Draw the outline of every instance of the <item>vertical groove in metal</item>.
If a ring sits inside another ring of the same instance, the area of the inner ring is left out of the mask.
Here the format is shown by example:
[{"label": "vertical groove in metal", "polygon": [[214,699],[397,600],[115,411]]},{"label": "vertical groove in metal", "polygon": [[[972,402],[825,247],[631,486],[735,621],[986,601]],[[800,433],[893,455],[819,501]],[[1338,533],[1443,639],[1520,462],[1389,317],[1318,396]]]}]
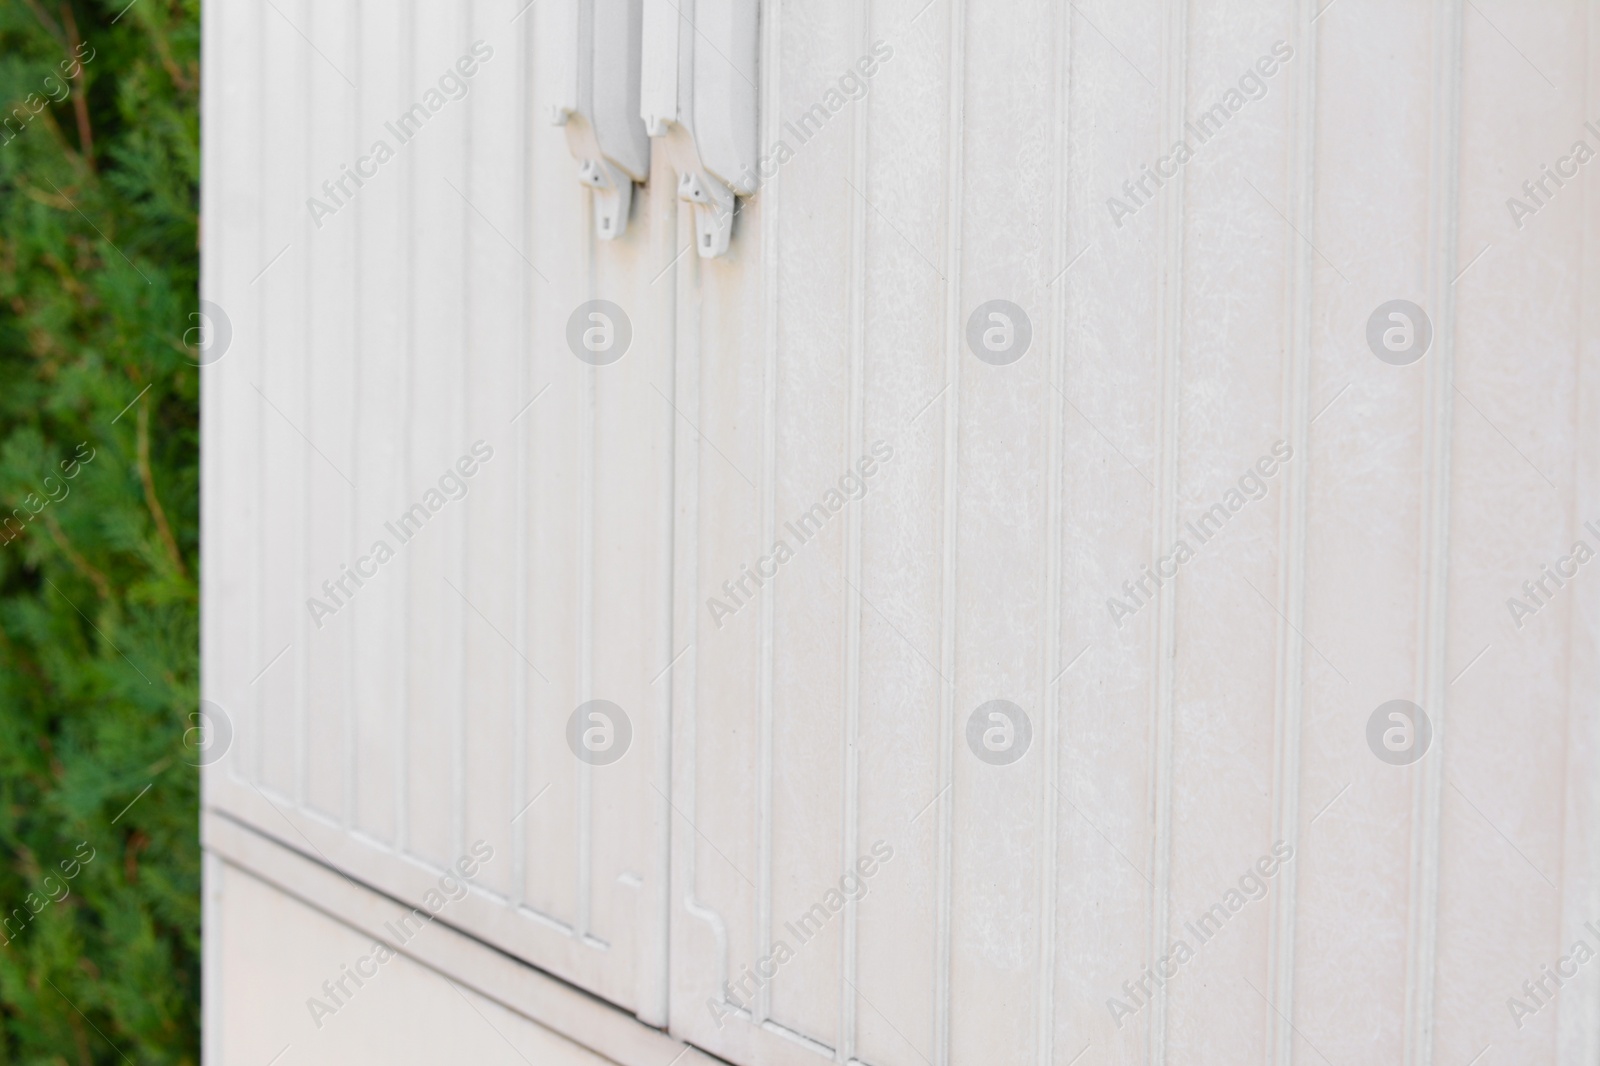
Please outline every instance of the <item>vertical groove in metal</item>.
[{"label": "vertical groove in metal", "polygon": [[[452,627],[456,678],[453,690],[456,694],[451,711],[451,785],[450,856],[464,854],[466,813],[466,707],[468,700],[466,645],[467,607],[459,595],[448,600],[459,621]],[[460,218],[459,237],[462,250],[462,277],[468,280],[462,286],[458,332],[463,349],[457,363],[460,375],[459,405],[453,443],[458,445],[465,440],[469,418],[475,356],[472,343],[473,279],[475,273],[468,226],[471,222],[467,200],[457,196],[462,202],[456,207]],[[472,533],[471,511],[462,510],[454,570],[457,586],[469,598],[473,593],[469,582]],[[478,106],[474,97],[463,101],[466,111],[462,118],[462,157],[465,162],[461,179],[467,197],[473,196],[473,119]],[[461,8],[467,39],[473,39],[473,6],[470,2]]]},{"label": "vertical groove in metal", "polygon": [[[776,536],[778,325],[779,303],[779,214],[777,207],[781,167],[760,190],[763,355],[763,419],[760,517],[762,525],[760,545],[773,545]],[[758,892],[755,906],[757,958],[769,957],[773,949],[773,711],[774,619],[779,586],[775,580],[760,601],[757,851]],[[764,127],[761,143],[772,144],[779,138],[777,101],[781,98],[780,67],[781,47],[781,0],[769,0],[760,23],[762,62],[759,74],[765,105],[757,109]],[[764,981],[753,1000],[753,1016],[758,1025],[770,1016],[773,983]]]},{"label": "vertical groove in metal", "polygon": [[[1183,282],[1184,175],[1180,167],[1171,192],[1161,201],[1159,222],[1162,244],[1157,257],[1156,347],[1160,375],[1152,549],[1157,557],[1176,539],[1179,480]],[[1149,934],[1150,952],[1159,951],[1169,932],[1171,896],[1172,792],[1176,588],[1170,581],[1160,587],[1155,619],[1154,680],[1152,695],[1152,875],[1153,890]],[[1162,124],[1162,143],[1173,143],[1183,126],[1186,103],[1188,0],[1172,5],[1165,25]],[[1149,1062],[1154,1066],[1165,1063],[1167,998],[1165,984],[1156,984],[1148,1020]]]},{"label": "vertical groove in metal", "polygon": [[[1280,503],[1277,590],[1284,618],[1277,628],[1274,794],[1273,839],[1299,843],[1302,732],[1304,711],[1304,629],[1309,473],[1309,404],[1312,361],[1312,319],[1315,293],[1313,251],[1309,242],[1315,219],[1317,49],[1312,0],[1302,0],[1293,7],[1293,40],[1302,42],[1291,104],[1287,212],[1295,220],[1293,230],[1284,234],[1290,264],[1285,296],[1285,372],[1282,422],[1286,422],[1297,461],[1286,469],[1286,490]],[[1269,933],[1267,989],[1273,1006],[1267,1012],[1269,1061],[1285,1066],[1292,1064],[1298,865],[1284,864],[1281,878],[1273,897]]]},{"label": "vertical groove in metal", "polygon": [[[686,752],[681,773],[673,782],[683,781],[682,789],[674,788],[686,811],[682,818],[690,830],[683,833],[685,861],[680,865],[684,888],[682,903],[684,912],[709,927],[716,943],[716,989],[726,997],[729,949],[726,925],[717,911],[698,897],[697,871],[699,838],[693,827],[698,824],[698,653],[685,655],[683,736],[674,739]],[[680,355],[687,338],[689,353],[679,372],[684,376],[676,395],[688,406],[683,419],[690,427],[699,424],[703,344],[700,257],[695,255],[682,258],[678,269],[691,275],[687,283],[678,288],[673,315],[687,322],[673,325]],[[681,481],[686,496],[681,510],[687,525],[682,573],[684,587],[693,590],[699,587],[700,557],[699,541],[701,433],[682,430],[674,422],[674,432],[683,432],[689,444]],[[698,641],[698,612],[693,608],[694,594],[690,592],[685,619],[691,644]],[[694,230],[693,219],[686,205],[675,205],[674,224],[687,217],[691,234]]]},{"label": "vertical groove in metal", "polygon": [[[674,708],[677,683],[675,616],[677,591],[675,584],[677,480],[677,412],[669,410],[662,415],[666,423],[659,468],[664,470],[658,522],[660,537],[657,555],[661,596],[658,619],[658,649],[667,666],[658,683],[656,734],[651,737],[654,777],[668,792],[672,789]],[[639,939],[655,937],[654,954],[645,953],[655,967],[649,995],[641,991],[638,1017],[647,1023],[664,1029],[670,1022],[672,893],[671,808],[665,794],[653,789],[641,798],[650,817],[655,863],[648,889],[653,895],[650,912],[657,924],[654,930],[643,930]],[[659,259],[670,263],[677,253],[677,209],[673,181],[652,175],[653,190],[647,190],[647,205],[660,221],[653,240]],[[676,303],[678,288],[677,270],[668,270],[657,280],[666,287],[656,303],[663,310],[660,332],[663,348],[664,394],[676,397],[677,365]],[[695,600],[692,593],[686,598],[692,612]],[[683,648],[682,657],[690,657],[692,648]]]},{"label": "vertical groove in metal", "polygon": [[[271,512],[264,507],[264,481],[258,469],[253,483],[258,530],[252,531],[256,550],[248,561],[252,582],[249,618],[249,647],[255,662],[267,663],[272,651],[264,655],[262,613],[264,585],[259,531],[260,517]],[[250,756],[238,760],[252,786],[262,781],[264,768],[264,703],[259,673],[251,682],[249,700],[250,728],[248,738]],[[255,30],[254,34],[255,68],[253,72],[255,112],[253,119],[258,145],[266,127],[264,2],[255,5]],[[254,324],[259,332],[255,347],[255,375],[260,379],[269,328],[265,316],[265,286],[253,287]],[[264,216],[264,200],[259,189],[261,167],[259,152],[255,172],[258,185],[255,198],[256,229],[254,246],[259,259],[267,226]],[[255,455],[265,455],[264,420],[261,415],[265,402],[258,397],[251,402],[255,409]]]},{"label": "vertical groove in metal", "polygon": [[[348,832],[357,826],[358,779],[360,762],[356,757],[360,738],[356,692],[357,663],[364,632],[363,615],[352,612],[351,635],[345,666],[343,781],[341,825]],[[361,289],[358,269],[350,272],[350,298],[352,306],[350,347],[353,384],[352,422],[350,460],[357,484],[364,479],[360,465],[362,426],[360,398],[363,394],[361,368],[362,310]],[[361,0],[350,0],[346,12],[350,25],[350,41],[353,45],[348,59],[354,68],[356,85],[350,115],[356,116],[345,129],[352,147],[359,145],[355,129],[359,125],[365,95],[360,87],[365,81],[362,65],[361,32]],[[347,510],[347,542],[352,560],[358,553],[358,496],[352,491]],[[351,262],[359,268],[362,257],[365,212],[358,208],[354,213]]]},{"label": "vertical groove in metal", "polygon": [[[597,368],[586,364],[580,370],[580,393],[578,537],[577,642],[577,699],[579,706],[593,697],[594,634],[593,629],[595,573],[594,530],[595,513]],[[580,938],[590,933],[592,917],[593,799],[593,766],[581,758],[576,765],[577,800],[576,807],[577,877],[575,931]],[[577,272],[585,279],[586,300],[597,299],[596,237],[592,225],[585,225],[581,244],[583,259]],[[585,190],[583,197],[584,219],[593,219],[593,190]]]},{"label": "vertical groove in metal", "polygon": [[[1053,1066],[1055,973],[1057,956],[1056,917],[1058,862],[1058,778],[1063,735],[1061,703],[1057,688],[1063,637],[1062,541],[1064,524],[1065,374],[1069,321],[1068,281],[1062,275],[1050,292],[1050,360],[1046,372],[1053,387],[1043,395],[1050,408],[1046,468],[1048,517],[1045,538],[1045,560],[1047,617],[1041,661],[1040,696],[1042,703],[1040,743],[1044,763],[1041,790],[1039,941],[1036,1012],[1038,1066]],[[1056,7],[1055,46],[1055,87],[1052,168],[1057,177],[1052,196],[1052,272],[1068,261],[1070,201],[1071,7],[1064,4]]]},{"label": "vertical groove in metal", "polygon": [[940,775],[935,948],[933,1066],[948,1066],[950,1055],[951,964],[955,748],[960,732],[956,722],[956,625],[959,495],[959,445],[961,326],[961,257],[962,253],[965,54],[964,44],[966,0],[952,0],[948,41],[949,52],[946,201],[945,266],[946,401],[943,446],[943,514],[941,580],[941,638]]},{"label": "vertical groove in metal", "polygon": [[[860,776],[859,771],[860,696],[861,548],[863,498],[847,510],[846,577],[843,650],[844,659],[842,704],[844,708],[841,857],[842,871],[851,871],[859,851]],[[849,278],[849,393],[844,455],[847,470],[862,451],[865,433],[865,386],[866,208],[869,98],[862,98],[852,112],[849,164],[852,184],[864,194],[850,197]],[[841,1061],[850,1062],[855,1056],[857,1030],[858,899],[847,895],[841,933],[840,1023],[836,1044]],[[870,52],[871,10],[867,2],[858,6],[858,42],[860,55]]]},{"label": "vertical groove in metal", "polygon": [[1420,536],[1422,610],[1418,646],[1418,700],[1434,723],[1436,751],[1415,765],[1412,825],[1412,872],[1408,928],[1409,949],[1406,1014],[1405,1066],[1432,1066],[1437,949],[1440,810],[1447,729],[1445,707],[1445,660],[1448,643],[1447,618],[1455,317],[1454,281],[1457,257],[1462,19],[1461,0],[1439,0],[1435,9],[1435,96],[1432,119],[1428,281],[1430,312],[1435,318],[1435,346],[1428,359],[1422,521]]},{"label": "vertical groove in metal", "polygon": [[[295,667],[293,720],[293,802],[302,809],[308,807],[309,713],[310,633],[308,613],[294,612],[294,649],[291,657]],[[298,365],[301,392],[299,417],[310,435],[319,435],[313,419],[311,364],[307,356],[312,318],[312,248],[306,247],[305,266],[298,280],[301,292],[298,311],[301,332],[299,350],[285,355]],[[312,448],[308,442],[299,448],[300,500],[301,511],[296,522],[292,569],[304,587],[316,587],[309,564],[312,516],[315,512],[312,494]],[[307,189],[316,187],[311,168],[313,134],[316,116],[313,111],[314,93],[310,92],[309,49],[295,49],[293,86],[302,95],[298,150],[302,181]],[[304,0],[295,11],[294,26],[308,25],[309,6]]]},{"label": "vertical groove in metal", "polygon": [[[512,874],[509,897],[515,907],[526,903],[527,823],[521,823],[520,815],[528,801],[529,789],[527,757],[530,682],[527,669],[514,665],[512,692],[512,736],[511,811],[519,816],[511,825]],[[520,653],[528,649],[529,528],[532,518],[528,486],[532,468],[529,458],[531,416],[525,421],[520,410],[513,426],[516,476],[512,537],[514,545],[513,638]],[[525,193],[532,188],[531,144],[532,104],[535,87],[529,33],[533,20],[515,22],[515,51],[521,85],[515,109],[519,187]],[[516,392],[519,405],[532,395],[531,298],[525,297],[517,327]],[[521,248],[536,249],[531,195],[519,196],[517,233]],[[534,278],[526,276],[526,292],[532,289]]]},{"label": "vertical groove in metal", "polygon": [[[410,844],[409,791],[409,760],[411,733],[411,701],[409,639],[413,605],[411,573],[408,563],[398,568],[396,576],[401,587],[399,598],[402,605],[396,637],[403,663],[398,673],[399,685],[396,738],[396,851],[408,855]],[[416,351],[414,342],[416,294],[414,216],[416,167],[406,169],[401,189],[403,204],[401,212],[402,257],[407,291],[405,295],[404,335],[400,345],[404,362],[403,377],[405,384],[402,400],[403,442],[413,440]],[[423,0],[410,0],[405,5],[401,25],[401,69],[410,73],[415,63],[416,5]],[[410,446],[402,446],[399,450],[399,485],[410,485],[411,464]]]}]

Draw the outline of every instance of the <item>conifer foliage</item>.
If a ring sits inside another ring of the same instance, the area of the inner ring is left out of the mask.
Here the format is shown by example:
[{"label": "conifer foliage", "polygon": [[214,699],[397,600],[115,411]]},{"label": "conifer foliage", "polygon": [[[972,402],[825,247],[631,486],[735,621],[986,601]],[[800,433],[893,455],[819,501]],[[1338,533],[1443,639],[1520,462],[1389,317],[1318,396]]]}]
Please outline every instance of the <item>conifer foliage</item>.
[{"label": "conifer foliage", "polygon": [[199,0],[0,0],[0,399],[0,1063],[197,1063],[199,990],[199,871],[196,730],[198,659],[198,385],[197,253]]}]

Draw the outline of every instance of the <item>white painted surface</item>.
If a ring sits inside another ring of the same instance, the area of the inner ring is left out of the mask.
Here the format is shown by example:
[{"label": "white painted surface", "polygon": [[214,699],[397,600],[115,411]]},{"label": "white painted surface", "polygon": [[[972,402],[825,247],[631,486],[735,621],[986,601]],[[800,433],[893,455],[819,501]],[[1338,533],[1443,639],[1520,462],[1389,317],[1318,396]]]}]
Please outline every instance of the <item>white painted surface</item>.
[{"label": "white painted surface", "polygon": [[[1600,333],[1593,164],[1517,229],[1505,201],[1599,122],[1593,6],[1467,2],[1204,4],[762,3],[760,151],[794,150],[742,208],[725,258],[682,254],[694,229],[659,152],[623,240],[596,242],[562,133],[539,120],[543,4],[246,1],[208,6],[205,289],[233,318],[234,348],[205,374],[205,688],[238,732],[207,780],[207,804],[396,898],[414,898],[477,838],[500,854],[449,923],[734,1063],[1206,1062],[1591,1063],[1600,1057],[1600,992],[1589,970],[1518,1029],[1506,1003],[1600,918],[1596,718],[1600,568],[1588,564],[1517,630],[1505,602],[1600,520]],[[314,227],[304,201],[480,38],[495,57],[343,210]],[[321,630],[304,603],[480,437],[496,458]],[[1296,856],[1159,994],[1118,1029],[1106,1003],[1281,838]],[[1295,456],[1130,622],[1114,627],[1105,604],[1280,439]],[[720,629],[706,605],[880,439],[895,456]],[[1281,40],[1294,52],[1154,198],[1115,228],[1106,204]],[[614,766],[584,766],[565,747],[566,718],[587,698],[613,699],[631,716],[634,747]],[[591,369],[567,349],[568,316],[592,297],[625,307],[635,340],[620,363]],[[1421,762],[1390,767],[1366,747],[1368,716],[1396,697],[1421,703],[1437,732]],[[1030,751],[1009,767],[981,763],[965,743],[968,716],[994,698],[1017,702],[1033,726]],[[1434,341],[1419,363],[1392,367],[1367,348],[1367,317],[1393,298],[1426,308]],[[1033,342],[1020,362],[993,367],[967,347],[968,316],[994,298],[1025,309]],[[803,948],[786,928],[879,839],[895,857]],[[803,145],[788,128],[881,40],[894,53]],[[796,952],[736,1017],[706,1004],[782,941]]]},{"label": "white painted surface", "polygon": [[[545,11],[487,0],[467,5],[265,5],[214,5],[207,18],[212,83],[249,83],[239,109],[214,108],[207,128],[208,294],[241,322],[239,341],[206,381],[207,447],[207,695],[233,719],[238,741],[207,781],[207,799],[387,890],[417,892],[481,838],[499,850],[461,923],[512,953],[657,1021],[665,1018],[665,816],[665,772],[629,774],[579,765],[562,742],[568,714],[591,695],[625,705],[637,724],[632,766],[657,761],[667,692],[651,683],[667,663],[668,409],[650,385],[662,348],[639,343],[630,380],[604,379],[565,350],[566,317],[589,292],[602,290],[632,307],[636,331],[660,333],[649,312],[670,313],[671,286],[650,287],[649,263],[667,258],[661,224],[644,218],[625,241],[591,249],[585,205],[562,134],[532,94],[528,43]],[[392,527],[477,445],[494,456],[406,544]],[[449,101],[404,145],[390,127],[465,55],[479,59],[464,99]],[[362,158],[381,138],[396,152],[332,216],[307,210],[307,197]],[[307,610],[310,596],[337,605],[321,588],[381,540],[397,551],[332,616]]]},{"label": "white painted surface", "polygon": [[[217,1062],[226,1066],[259,1066],[278,1053],[281,1061],[308,1064],[429,1061],[504,1064],[536,1062],[560,1066],[602,1066],[608,1061],[403,955],[377,968],[374,962],[362,967],[378,974],[359,987],[347,976],[350,965],[372,957],[373,940],[238,868],[217,861],[211,868],[221,906],[209,934],[220,941],[211,952],[222,1000],[207,1022],[217,1028]],[[350,996],[331,1014],[309,1011],[307,1000],[327,1001],[321,984],[343,977]]]},{"label": "white painted surface", "polygon": [[[709,1066],[714,1060],[588,993],[519,962],[494,947],[452,928],[457,900],[440,905],[424,896],[396,899],[381,894],[224,815],[209,811],[201,820],[206,855],[206,891],[207,1061],[221,1061],[223,1043],[245,1050],[250,1058],[284,1052],[284,1044],[250,1050],[259,1038],[281,1032],[298,1039],[300,1054],[329,1052],[319,1036],[339,1024],[355,1047],[368,1027],[387,1029],[425,1024],[436,1012],[410,1009],[403,1023],[371,1000],[385,998],[390,975],[426,969],[426,984],[440,990],[446,981],[476,993],[564,1039],[585,1047],[620,1066]],[[324,961],[321,949],[304,948],[324,928],[313,916],[333,917],[344,930],[340,946],[353,949],[307,983],[300,956]],[[232,908],[230,883],[249,876],[282,898],[271,908]],[[269,917],[284,936],[260,938],[254,928]],[[245,1040],[227,1022],[229,1012],[248,1021]],[[397,951],[397,956],[377,965],[378,945]],[[365,982],[356,986],[344,967],[368,974]],[[241,941],[252,946],[243,964],[235,948]],[[266,1005],[234,1005],[240,997],[255,997]],[[278,974],[254,980],[263,967],[274,966]],[[321,984],[344,978],[345,987],[326,989]],[[334,1013],[311,1008],[314,997]],[[261,1018],[276,1019],[282,1025],[260,1024]],[[431,921],[421,912],[438,907]]]}]

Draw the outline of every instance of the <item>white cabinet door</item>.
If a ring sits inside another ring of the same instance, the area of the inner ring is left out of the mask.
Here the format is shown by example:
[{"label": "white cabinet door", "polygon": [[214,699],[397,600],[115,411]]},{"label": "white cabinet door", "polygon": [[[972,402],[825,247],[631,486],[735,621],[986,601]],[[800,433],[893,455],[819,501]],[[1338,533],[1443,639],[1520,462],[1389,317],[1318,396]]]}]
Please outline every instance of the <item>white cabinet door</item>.
[{"label": "white cabinet door", "polygon": [[[1595,787],[1600,435],[1595,284],[1600,228],[1584,99],[1600,36],[1586,5],[1294,0],[1290,5],[839,0],[761,4],[759,190],[742,202],[727,255],[703,259],[661,151],[620,241],[594,240],[592,207],[535,71],[556,10],[541,4],[276,0],[208,6],[204,293],[232,322],[231,347],[204,369],[205,693],[234,735],[206,776],[206,804],[413,905],[480,839],[495,853],[442,919],[737,1064],[1201,1061],[1470,1063],[1492,1043],[1506,1061],[1588,1063],[1600,1052],[1600,1001],[1576,989],[1537,1002],[1526,991],[1599,917]],[[597,699],[610,718],[572,718]]]},{"label": "white cabinet door", "polygon": [[[560,129],[549,125],[531,55],[548,11],[496,0],[460,4],[281,1],[209,6],[208,77],[217,94],[207,125],[206,295],[233,320],[232,349],[205,370],[205,694],[231,722],[235,740],[207,775],[207,803],[414,905],[480,840],[493,850],[469,896],[442,909],[440,918],[660,1024],[665,1018],[667,748],[672,410],[669,405],[671,285],[650,283],[670,254],[661,210],[642,203],[628,241],[595,242],[587,199]],[[568,347],[569,324],[585,302],[603,296],[627,307],[633,339],[619,363],[598,367]],[[569,717],[590,699],[622,707],[632,741],[621,762],[580,761],[567,744]],[[670,196],[670,181],[656,181],[648,195]]]},{"label": "white cabinet door", "polygon": [[[774,13],[763,39],[763,147],[785,157],[742,216],[730,260],[689,265],[682,291],[699,293],[700,315],[679,317],[679,395],[704,437],[680,439],[677,625],[693,647],[676,677],[673,1031],[736,1062],[1019,1062],[1036,1041],[1053,974],[1039,947],[1058,873],[1055,755],[1060,749],[1057,675],[1082,639],[1064,629],[1063,530],[1076,517],[1064,498],[1063,448],[1086,445],[1061,393],[1067,348],[1062,288],[1049,285],[1067,256],[1062,77],[1067,71],[1052,4],[997,11],[840,4]],[[994,725],[1022,758],[980,763],[966,747],[968,714],[996,699],[1025,712]],[[1148,505],[1136,474],[1095,464],[1109,499],[1101,521],[1135,523]],[[982,363],[966,348],[967,317],[993,299],[978,331],[996,330]],[[1120,826],[1138,826],[1143,791],[1130,779]]]},{"label": "white cabinet door", "polygon": [[[1595,909],[1595,635],[1599,589],[1577,558],[1600,547],[1596,498],[1595,199],[1574,141],[1600,146],[1582,105],[1596,40],[1593,12],[1578,3],[1528,10],[1478,4],[940,3],[764,5],[761,147],[780,163],[742,213],[729,258],[678,267],[678,488],[674,753],[673,1031],[737,1063],[1178,1061],[1470,1062],[1491,1043],[1521,1062],[1588,1062],[1600,1037],[1593,996],[1529,999],[1522,984],[1573,951]],[[859,489],[841,482],[880,440],[894,452]],[[894,51],[871,78],[842,77],[881,39]],[[1518,186],[1548,161],[1566,176],[1529,195]],[[1432,728],[1388,707],[1396,699],[1420,705]]]}]

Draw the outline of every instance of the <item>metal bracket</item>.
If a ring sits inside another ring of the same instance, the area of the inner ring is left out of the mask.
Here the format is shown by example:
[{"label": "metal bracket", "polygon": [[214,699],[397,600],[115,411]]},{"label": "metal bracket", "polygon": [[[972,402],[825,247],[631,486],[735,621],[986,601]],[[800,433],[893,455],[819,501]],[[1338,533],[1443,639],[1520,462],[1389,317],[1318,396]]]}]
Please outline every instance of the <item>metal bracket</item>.
[{"label": "metal bracket", "polygon": [[551,122],[565,127],[569,149],[579,161],[578,180],[593,191],[595,228],[598,238],[609,240],[621,236],[626,228],[632,202],[633,182],[648,179],[650,142],[638,113],[642,14],[642,0],[546,0],[556,5],[557,32],[552,35],[559,54],[546,60],[556,80],[552,93]]},{"label": "metal bracket", "polygon": [[677,196],[694,210],[697,254],[706,259],[724,255],[729,247],[737,198],[755,192],[757,93],[757,0],[644,0],[641,111],[648,135],[661,143],[678,175]]},{"label": "metal bracket", "polygon": [[702,257],[720,256],[726,252],[730,242],[735,199],[733,192],[720,182],[696,170],[685,170],[680,175],[677,188],[679,199],[691,204],[696,224],[696,248]]}]

